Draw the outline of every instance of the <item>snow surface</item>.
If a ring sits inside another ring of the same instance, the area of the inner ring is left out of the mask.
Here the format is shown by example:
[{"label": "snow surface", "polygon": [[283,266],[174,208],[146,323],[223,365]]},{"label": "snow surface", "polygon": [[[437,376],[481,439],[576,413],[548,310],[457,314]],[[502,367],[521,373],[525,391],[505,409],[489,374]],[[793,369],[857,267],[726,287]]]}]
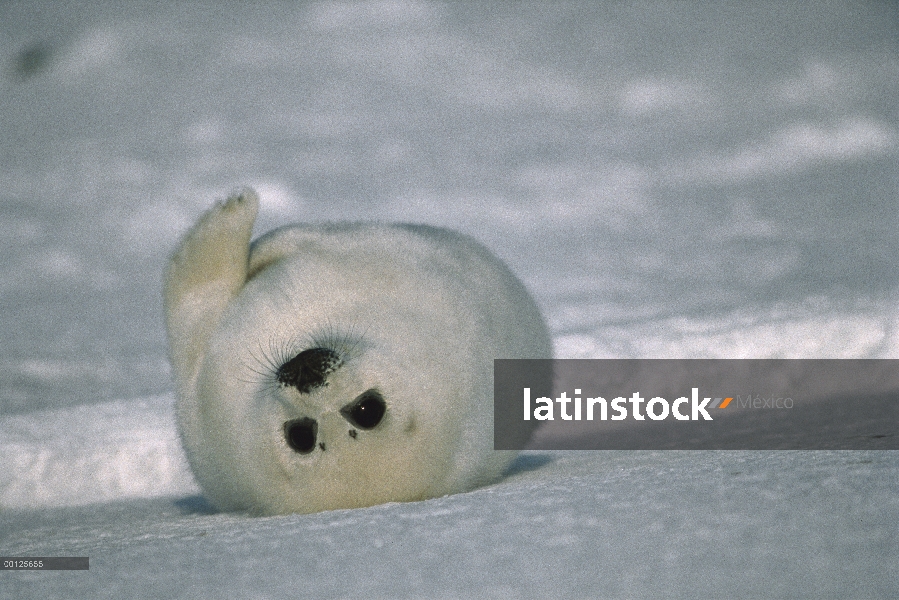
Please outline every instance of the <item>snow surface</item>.
[{"label": "snow surface", "polygon": [[264,202],[257,233],[291,220],[404,220],[454,227],[478,237],[505,259],[533,291],[551,326],[558,357],[899,357],[899,17],[895,3],[425,3],[41,3],[0,5],[0,351],[0,555],[90,555],[87,572],[0,571],[0,598],[51,597],[598,597],[887,598],[899,596],[899,461],[895,452],[526,452],[502,482],[468,493],[423,502],[265,519],[211,512],[191,478],[177,440],[161,319],[160,281],[164,261],[179,237],[206,206],[241,185],[255,185]]}]

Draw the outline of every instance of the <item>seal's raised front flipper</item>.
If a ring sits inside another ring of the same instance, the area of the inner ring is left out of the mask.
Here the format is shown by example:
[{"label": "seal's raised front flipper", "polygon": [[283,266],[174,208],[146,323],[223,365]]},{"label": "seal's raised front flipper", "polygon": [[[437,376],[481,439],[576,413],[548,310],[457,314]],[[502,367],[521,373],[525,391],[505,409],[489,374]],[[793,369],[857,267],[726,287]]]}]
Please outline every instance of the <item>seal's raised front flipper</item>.
[{"label": "seal's raised front flipper", "polygon": [[246,189],[209,209],[184,238],[169,263],[164,278],[164,310],[172,363],[179,389],[194,379],[211,333],[215,327],[228,303],[246,282],[251,231],[258,211],[258,197],[254,191]]}]

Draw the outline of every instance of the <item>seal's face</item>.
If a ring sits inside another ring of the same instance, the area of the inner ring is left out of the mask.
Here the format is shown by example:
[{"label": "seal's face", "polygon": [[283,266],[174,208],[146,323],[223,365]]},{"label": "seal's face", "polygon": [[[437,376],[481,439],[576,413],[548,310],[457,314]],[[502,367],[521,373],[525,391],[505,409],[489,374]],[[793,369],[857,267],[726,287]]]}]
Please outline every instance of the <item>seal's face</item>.
[{"label": "seal's face", "polygon": [[519,282],[487,250],[461,235],[424,227],[366,224],[298,226],[277,230],[250,246],[249,240],[257,206],[255,195],[248,191],[210,209],[186,237],[168,267],[165,289],[167,330],[178,393],[178,421],[189,462],[206,495],[218,508],[272,514],[368,506],[384,502],[418,500],[465,490],[497,478],[514,455],[492,450],[492,369],[494,357],[550,357],[550,341],[538,310]]},{"label": "seal's face", "polygon": [[[199,471],[224,475],[198,478],[220,505],[268,514],[359,507],[391,501],[418,500],[445,493],[451,458],[460,444],[460,431],[472,392],[457,374],[469,371],[470,352],[460,351],[448,356],[446,343],[418,324],[429,317],[369,293],[361,311],[356,296],[334,283],[318,292],[305,291],[300,302],[291,283],[304,279],[296,272],[310,267],[305,261],[286,260],[257,275],[233,300],[212,337],[199,374],[195,442],[187,447],[194,461],[205,464]],[[330,316],[325,326],[317,316],[326,302]],[[380,322],[368,318],[374,306]],[[335,322],[352,324],[338,329]]]}]

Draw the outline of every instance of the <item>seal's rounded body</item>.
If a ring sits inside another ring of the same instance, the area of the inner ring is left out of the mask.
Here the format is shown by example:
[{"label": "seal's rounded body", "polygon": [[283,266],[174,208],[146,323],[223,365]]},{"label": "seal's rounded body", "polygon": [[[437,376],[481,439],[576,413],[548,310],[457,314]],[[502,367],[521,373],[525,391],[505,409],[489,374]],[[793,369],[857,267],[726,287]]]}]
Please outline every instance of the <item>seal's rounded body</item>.
[{"label": "seal's rounded body", "polygon": [[515,454],[493,450],[493,358],[550,358],[552,345],[544,322],[528,292],[503,263],[471,238],[443,229],[415,225],[353,224],[299,225],[278,229],[249,244],[258,204],[255,194],[249,190],[211,208],[185,238],[170,262],[165,281],[166,322],[178,396],[177,413],[181,435],[193,472],[209,499],[222,510],[247,510],[258,514],[302,513],[429,498],[470,489],[499,478]]}]

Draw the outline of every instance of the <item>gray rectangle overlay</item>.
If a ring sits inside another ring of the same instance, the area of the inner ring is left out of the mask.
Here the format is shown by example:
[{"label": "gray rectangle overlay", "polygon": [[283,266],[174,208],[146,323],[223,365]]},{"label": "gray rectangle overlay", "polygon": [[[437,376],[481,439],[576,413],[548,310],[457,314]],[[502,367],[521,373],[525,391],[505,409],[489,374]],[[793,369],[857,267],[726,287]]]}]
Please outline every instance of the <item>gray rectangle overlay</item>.
[{"label": "gray rectangle overlay", "polygon": [[0,557],[0,570],[89,570],[89,557]]},{"label": "gray rectangle overlay", "polygon": [[494,448],[499,449],[643,449],[899,449],[899,360],[881,359],[591,359],[521,360],[499,359],[494,362]]}]

